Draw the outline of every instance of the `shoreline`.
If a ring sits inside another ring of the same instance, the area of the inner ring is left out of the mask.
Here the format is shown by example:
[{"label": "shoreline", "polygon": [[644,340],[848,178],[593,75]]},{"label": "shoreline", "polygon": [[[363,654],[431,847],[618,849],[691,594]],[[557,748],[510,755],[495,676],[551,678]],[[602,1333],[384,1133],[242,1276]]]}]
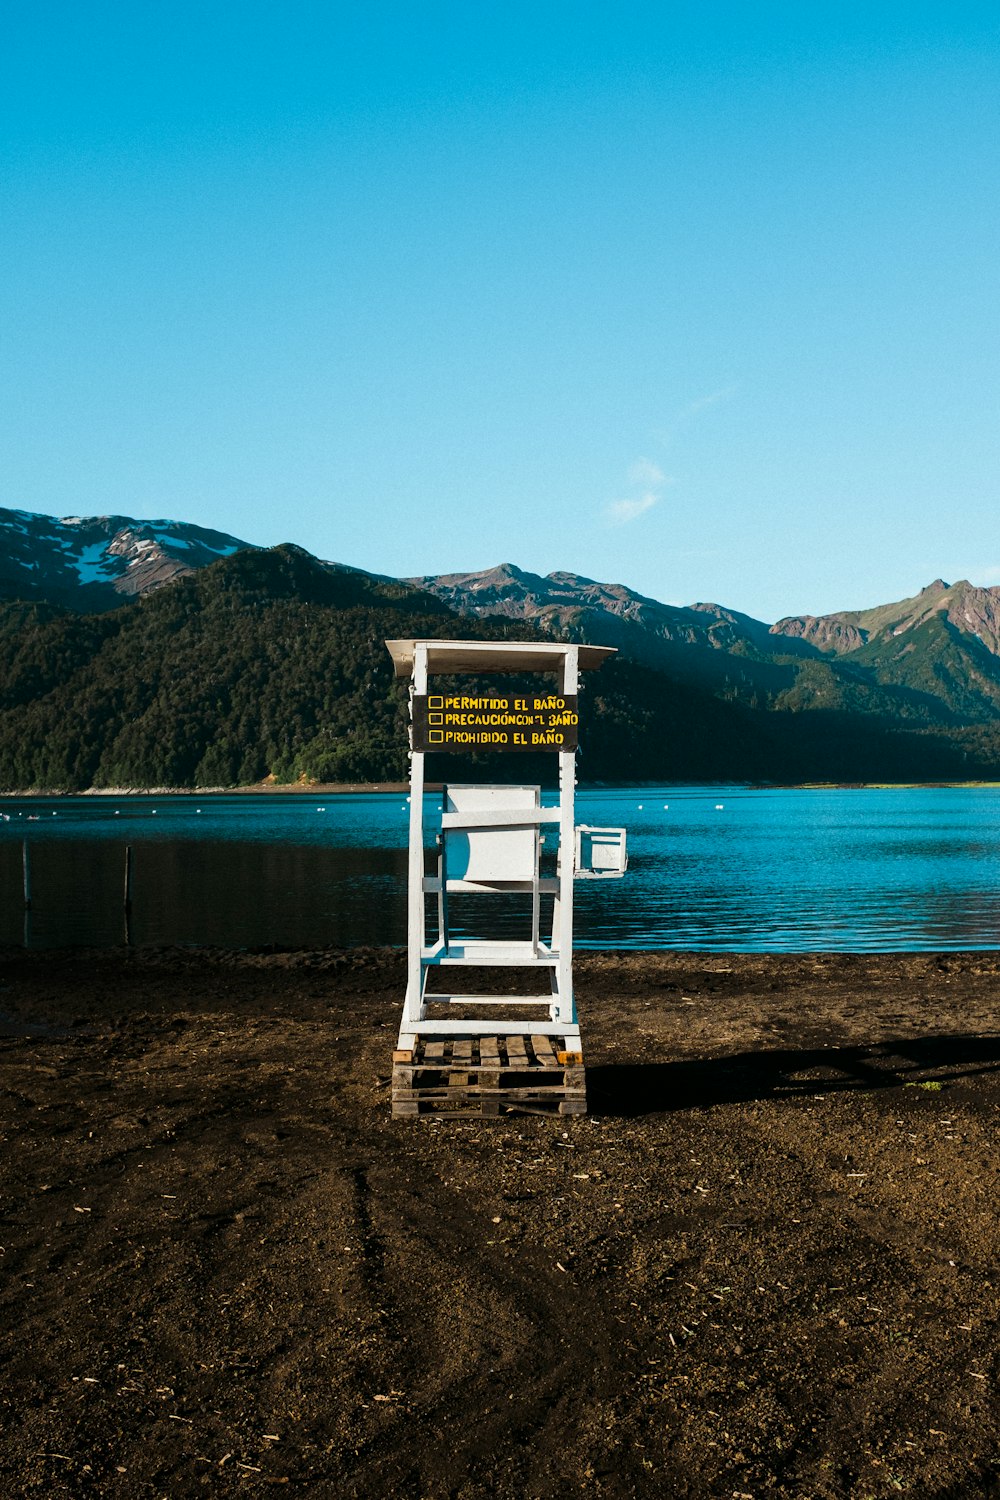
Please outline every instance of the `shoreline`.
[{"label": "shoreline", "polygon": [[[0,791],[0,799],[95,798],[159,797],[227,797],[245,795],[268,795],[337,796],[409,793],[409,781],[384,781],[361,783],[260,783],[236,786],[190,787],[91,787],[81,791],[46,788]],[[911,782],[811,782],[791,783],[638,781],[579,783],[580,790],[606,790],[697,787],[734,789],[758,792],[798,790],[920,790],[945,789],[1000,789],[1000,781],[977,780],[957,781],[934,781]],[[427,781],[427,793],[440,792],[443,783]]]}]

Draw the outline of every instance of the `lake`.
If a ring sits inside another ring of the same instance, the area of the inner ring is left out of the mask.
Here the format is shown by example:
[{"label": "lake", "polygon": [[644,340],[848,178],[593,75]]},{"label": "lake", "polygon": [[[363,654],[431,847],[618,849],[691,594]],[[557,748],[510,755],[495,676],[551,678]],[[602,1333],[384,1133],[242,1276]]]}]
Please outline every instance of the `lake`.
[{"label": "lake", "polygon": [[[748,786],[579,789],[576,821],[628,828],[629,868],[624,879],[576,884],[578,947],[594,949],[699,949],[721,951],[906,950],[1000,948],[1000,790],[994,787],[759,789]],[[134,850],[134,900],[129,937],[137,945],[175,943],[239,947],[404,944],[407,804],[403,795],[309,796],[301,794],[0,798],[0,943],[45,948],[83,944],[112,945],[125,940],[122,900],[125,845]],[[22,899],[22,844],[29,844],[33,900],[26,923]]]}]

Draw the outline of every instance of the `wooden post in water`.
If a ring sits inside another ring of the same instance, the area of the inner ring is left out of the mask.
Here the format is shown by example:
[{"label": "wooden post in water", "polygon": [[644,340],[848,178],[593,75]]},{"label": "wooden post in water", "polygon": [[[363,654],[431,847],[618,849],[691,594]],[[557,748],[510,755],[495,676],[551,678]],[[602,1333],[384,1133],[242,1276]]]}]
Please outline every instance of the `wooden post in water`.
[{"label": "wooden post in water", "polygon": [[124,922],[124,939],[126,947],[130,947],[132,938],[131,927],[133,876],[133,851],[132,846],[125,846],[125,863],[123,900]]},{"label": "wooden post in water", "polygon": [[23,890],[23,945],[26,950],[30,947],[31,927],[31,874],[30,853],[28,841],[24,840],[22,846]]}]

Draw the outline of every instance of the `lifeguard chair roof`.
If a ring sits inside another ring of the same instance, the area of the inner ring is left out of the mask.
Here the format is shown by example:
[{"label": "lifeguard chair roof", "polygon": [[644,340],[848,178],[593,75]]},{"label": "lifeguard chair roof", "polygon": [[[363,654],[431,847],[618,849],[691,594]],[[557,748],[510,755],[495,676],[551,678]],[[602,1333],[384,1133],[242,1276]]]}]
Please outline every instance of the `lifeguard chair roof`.
[{"label": "lifeguard chair roof", "polygon": [[[476,641],[432,639],[397,639],[385,641],[398,678],[412,676],[415,646],[427,647],[427,668],[429,673],[489,673],[551,671],[561,670],[571,643],[523,641]],[[577,648],[579,669],[592,670],[599,668],[609,656],[616,654],[616,648],[580,644]]]}]

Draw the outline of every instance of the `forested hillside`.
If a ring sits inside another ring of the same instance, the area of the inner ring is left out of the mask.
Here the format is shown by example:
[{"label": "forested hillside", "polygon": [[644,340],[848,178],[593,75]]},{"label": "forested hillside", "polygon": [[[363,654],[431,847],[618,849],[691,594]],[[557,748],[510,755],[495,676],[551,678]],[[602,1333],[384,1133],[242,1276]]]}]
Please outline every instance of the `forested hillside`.
[{"label": "forested hillside", "polygon": [[256,781],[271,773],[286,781],[302,772],[331,779],[399,774],[406,702],[380,660],[383,636],[399,632],[401,612],[424,633],[437,631],[442,610],[435,600],[399,586],[365,586],[356,575],[332,576],[294,548],[242,553],[114,612],[96,617],[67,614],[47,606],[8,605],[0,616],[0,783],[5,787],[41,786],[235,784]]},{"label": "forested hillside", "polygon": [[[395,680],[383,640],[395,636],[533,637],[524,620],[459,618],[440,600],[416,588],[349,571],[335,573],[295,547],[238,553],[108,614],[80,615],[51,604],[13,602],[0,606],[0,789],[253,784],[264,779],[339,781],[399,779],[406,775],[406,685]],[[906,731],[866,713],[754,709],[618,658],[584,680],[579,774],[583,780],[706,779],[947,779],[999,774],[997,734],[990,726],[960,734],[922,728]],[[543,778],[554,771],[552,757],[518,758],[518,775]],[[465,773],[470,762],[449,766],[442,757],[428,769],[439,777]]]}]

